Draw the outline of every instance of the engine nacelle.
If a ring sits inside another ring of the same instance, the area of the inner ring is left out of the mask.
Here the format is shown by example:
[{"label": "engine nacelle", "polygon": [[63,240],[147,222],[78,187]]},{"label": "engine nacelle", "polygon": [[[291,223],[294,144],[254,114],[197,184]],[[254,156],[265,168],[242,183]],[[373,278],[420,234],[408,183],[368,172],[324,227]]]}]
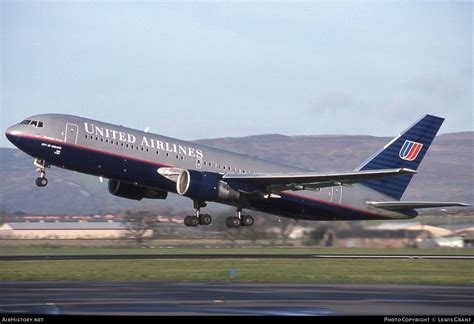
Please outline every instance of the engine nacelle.
[{"label": "engine nacelle", "polygon": [[240,193],[232,188],[226,183],[220,180],[220,176],[218,174],[210,172],[202,172],[190,170],[184,170],[178,177],[176,184],[177,184],[177,194],[189,197],[193,199],[198,199],[204,201],[229,200],[238,200],[240,196]]},{"label": "engine nacelle", "polygon": [[108,182],[108,189],[111,194],[117,196],[124,198],[136,200],[140,200],[144,198],[153,199],[167,199],[167,192],[162,190],[152,189],[134,185],[132,184],[110,179]]}]

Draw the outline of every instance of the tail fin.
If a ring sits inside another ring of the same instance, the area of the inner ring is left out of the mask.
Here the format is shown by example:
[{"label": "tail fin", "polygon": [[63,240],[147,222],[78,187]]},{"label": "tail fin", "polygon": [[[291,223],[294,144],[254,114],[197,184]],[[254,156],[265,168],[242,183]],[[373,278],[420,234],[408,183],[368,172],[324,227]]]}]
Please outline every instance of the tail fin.
[{"label": "tail fin", "polygon": [[[416,170],[426,153],[443,122],[444,118],[437,117],[432,115],[426,115],[391,141],[367,160],[359,166],[356,170],[371,170],[382,169],[405,168]],[[401,198],[413,176],[412,174],[398,177],[391,177],[379,180],[371,180],[361,183],[375,190],[383,193],[398,200]]]}]

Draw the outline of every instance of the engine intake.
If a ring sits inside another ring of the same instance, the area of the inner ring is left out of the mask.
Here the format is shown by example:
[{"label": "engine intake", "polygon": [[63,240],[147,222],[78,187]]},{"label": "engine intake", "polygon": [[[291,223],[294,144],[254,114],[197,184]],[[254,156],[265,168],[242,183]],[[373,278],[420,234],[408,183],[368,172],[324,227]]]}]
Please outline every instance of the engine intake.
[{"label": "engine intake", "polygon": [[153,199],[167,199],[167,192],[162,190],[148,188],[135,185],[132,184],[110,179],[108,182],[108,190],[112,195],[124,198],[136,200],[140,200],[144,198]]},{"label": "engine intake", "polygon": [[232,188],[226,183],[220,180],[220,176],[218,174],[210,172],[202,172],[190,170],[184,170],[178,177],[176,184],[177,186],[177,193],[180,195],[189,197],[193,199],[198,199],[204,201],[229,200],[238,200],[240,196],[240,193]]}]

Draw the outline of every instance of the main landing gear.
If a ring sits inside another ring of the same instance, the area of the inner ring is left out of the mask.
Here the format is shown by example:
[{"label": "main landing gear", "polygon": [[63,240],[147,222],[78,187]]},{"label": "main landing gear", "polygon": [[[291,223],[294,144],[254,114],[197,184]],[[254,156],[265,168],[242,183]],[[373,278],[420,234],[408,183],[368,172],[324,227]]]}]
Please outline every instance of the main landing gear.
[{"label": "main landing gear", "polygon": [[39,159],[35,159],[34,161],[34,165],[37,167],[36,170],[36,171],[40,173],[40,176],[35,180],[35,184],[40,187],[45,187],[48,183],[48,181],[46,177],[45,176],[45,169],[49,167],[49,164],[44,160]]},{"label": "main landing gear", "polygon": [[253,217],[249,215],[242,215],[241,209],[236,210],[236,216],[231,216],[226,218],[225,223],[227,227],[232,228],[238,228],[241,226],[249,226],[253,225],[254,221]]},{"label": "main landing gear", "polygon": [[189,215],[184,218],[184,223],[186,226],[195,227],[199,225],[210,225],[212,221],[212,219],[210,215],[206,214],[201,214],[200,210],[201,208],[206,206],[207,205],[203,202],[194,201],[194,206],[195,212],[193,216]]},{"label": "main landing gear", "polygon": [[[194,207],[195,211],[194,215],[189,215],[184,218],[184,224],[189,227],[196,227],[199,225],[210,225],[212,221],[211,215],[206,214],[201,214],[200,209],[206,206],[206,202],[194,201]],[[253,217],[249,215],[243,215],[240,208],[236,210],[235,216],[227,217],[225,221],[226,226],[230,228],[239,228],[240,226],[244,226],[248,227],[253,225],[254,221]]]}]

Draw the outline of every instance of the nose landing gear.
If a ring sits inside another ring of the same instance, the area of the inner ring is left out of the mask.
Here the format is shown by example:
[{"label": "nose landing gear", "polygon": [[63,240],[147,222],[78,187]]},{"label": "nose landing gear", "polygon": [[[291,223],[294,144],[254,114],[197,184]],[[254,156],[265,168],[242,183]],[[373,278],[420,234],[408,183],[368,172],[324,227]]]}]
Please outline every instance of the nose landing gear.
[{"label": "nose landing gear", "polygon": [[49,168],[49,164],[44,160],[38,159],[36,159],[34,160],[34,164],[37,168],[36,167],[36,171],[40,173],[40,175],[37,179],[36,177],[35,184],[39,187],[45,187],[48,183],[48,181],[46,177],[45,176],[45,169],[48,168]]}]

